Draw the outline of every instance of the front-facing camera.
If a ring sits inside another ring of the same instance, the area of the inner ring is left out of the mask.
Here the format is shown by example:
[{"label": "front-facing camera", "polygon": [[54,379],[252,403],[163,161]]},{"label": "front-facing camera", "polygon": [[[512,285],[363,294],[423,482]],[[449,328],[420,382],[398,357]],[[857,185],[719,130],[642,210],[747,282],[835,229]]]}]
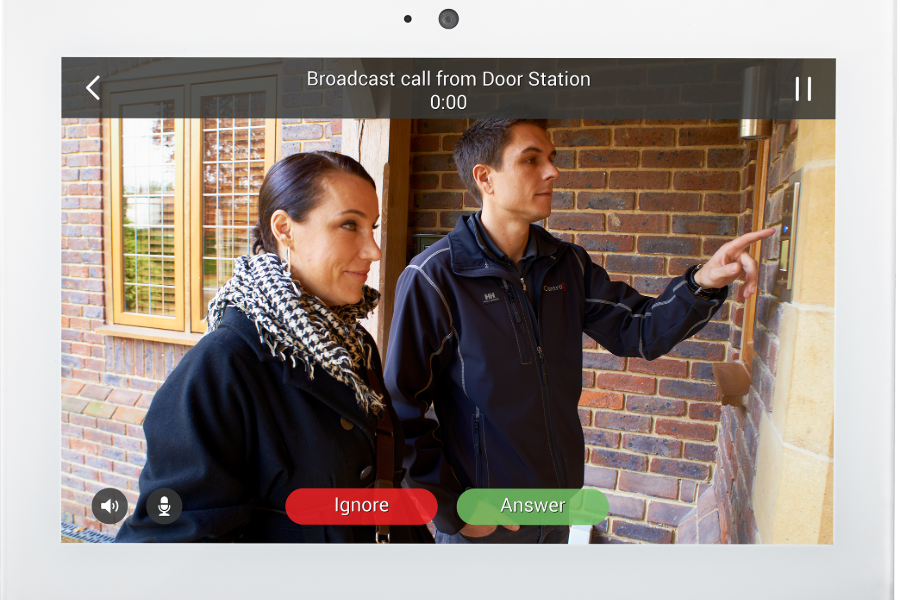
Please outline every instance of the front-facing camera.
[{"label": "front-facing camera", "polygon": [[455,10],[451,9],[445,9],[440,13],[439,17],[439,21],[442,27],[446,29],[451,29],[456,27],[459,22],[459,15]]}]

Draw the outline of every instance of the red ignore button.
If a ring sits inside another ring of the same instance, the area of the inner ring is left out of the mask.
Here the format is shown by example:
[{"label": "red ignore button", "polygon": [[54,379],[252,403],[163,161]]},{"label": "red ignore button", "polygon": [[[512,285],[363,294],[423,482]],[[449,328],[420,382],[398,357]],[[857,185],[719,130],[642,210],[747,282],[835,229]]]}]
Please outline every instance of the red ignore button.
[{"label": "red ignore button", "polygon": [[305,525],[323,524],[328,525],[421,525],[430,522],[437,512],[437,501],[431,492],[421,489],[411,489],[306,488],[298,489],[291,493],[286,502],[286,511],[291,520],[298,524]]}]

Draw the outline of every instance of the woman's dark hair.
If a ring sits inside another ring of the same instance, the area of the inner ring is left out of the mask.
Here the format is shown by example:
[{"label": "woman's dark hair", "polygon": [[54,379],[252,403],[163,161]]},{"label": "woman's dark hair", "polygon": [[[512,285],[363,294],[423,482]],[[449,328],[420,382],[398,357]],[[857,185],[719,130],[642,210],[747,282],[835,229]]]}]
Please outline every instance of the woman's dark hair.
[{"label": "woman's dark hair", "polygon": [[294,222],[303,222],[307,216],[319,203],[325,179],[331,175],[344,173],[357,176],[368,182],[375,188],[375,182],[358,161],[350,157],[332,152],[319,151],[295,154],[276,162],[267,173],[260,189],[258,203],[258,222],[251,232],[254,238],[253,253],[257,254],[261,250],[268,253],[277,253],[277,243],[271,228],[271,217],[276,210],[284,210]]}]

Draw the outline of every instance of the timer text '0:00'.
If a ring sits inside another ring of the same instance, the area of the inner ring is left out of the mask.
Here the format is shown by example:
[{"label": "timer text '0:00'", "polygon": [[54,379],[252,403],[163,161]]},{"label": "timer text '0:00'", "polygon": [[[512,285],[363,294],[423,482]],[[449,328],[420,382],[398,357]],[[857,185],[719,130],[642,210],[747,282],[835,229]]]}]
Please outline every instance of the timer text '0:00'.
[{"label": "timer text '0:00'", "polygon": [[465,95],[451,95],[447,96],[431,95],[431,108],[436,110],[439,109],[465,109],[467,101]]}]

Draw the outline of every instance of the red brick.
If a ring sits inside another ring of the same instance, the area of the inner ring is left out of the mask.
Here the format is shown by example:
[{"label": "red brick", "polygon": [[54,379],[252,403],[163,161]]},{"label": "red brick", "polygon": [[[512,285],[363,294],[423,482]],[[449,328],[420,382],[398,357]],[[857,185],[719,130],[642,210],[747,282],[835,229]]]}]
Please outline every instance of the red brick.
[{"label": "red brick", "polygon": [[739,136],[737,127],[685,127],[680,129],[678,137],[678,146],[685,146],[735,145],[739,145],[743,142]]},{"label": "red brick", "polygon": [[591,452],[591,463],[595,465],[617,469],[624,469],[643,472],[647,470],[648,459],[644,456],[611,450],[593,448]]},{"label": "red brick", "polygon": [[624,404],[624,398],[623,394],[603,391],[594,391],[582,390],[578,405],[596,408],[623,409]]},{"label": "red brick", "polygon": [[149,408],[155,394],[149,393],[142,393],[136,405],[135,406],[139,408]]},{"label": "red brick", "polygon": [[598,373],[596,380],[596,387],[601,388],[648,394],[654,393],[656,380],[651,377],[646,377],[633,375],[610,373]]},{"label": "red brick", "polygon": [[414,212],[409,214],[409,227],[413,229],[431,228],[436,227],[437,221],[437,212]]},{"label": "red brick", "polygon": [[648,414],[660,415],[677,416],[684,415],[686,410],[686,403],[683,401],[650,396],[627,395],[626,409],[631,412],[636,412]]},{"label": "red brick", "polygon": [[584,470],[584,485],[588,486],[605,488],[610,489],[614,489],[616,484],[617,475],[617,471],[610,469],[594,467],[585,465]]},{"label": "red brick", "polygon": [[664,151],[656,150],[644,150],[641,154],[641,166],[645,168],[681,168],[702,167],[703,157],[703,150],[668,150]]},{"label": "red brick", "polygon": [[456,171],[456,167],[451,154],[431,154],[427,155],[412,156],[412,172],[431,172],[435,171],[442,172],[451,171]]},{"label": "red brick", "polygon": [[81,382],[65,379],[63,379],[61,387],[61,393],[64,395],[68,395],[72,396],[76,395],[84,388],[85,384]]},{"label": "red brick", "polygon": [[89,385],[82,389],[80,396],[90,398],[97,400],[104,400],[112,391],[113,389],[94,385]]},{"label": "red brick", "polygon": [[610,133],[609,129],[602,129],[580,128],[579,129],[563,130],[557,130],[552,132],[553,144],[558,147],[587,146],[607,146],[610,142]]},{"label": "red brick", "polygon": [[471,214],[475,211],[441,211],[440,216],[440,227],[451,229],[455,227],[460,217]]},{"label": "red brick", "polygon": [[610,150],[583,150],[578,153],[578,160],[579,168],[636,168],[638,165],[638,151]]},{"label": "red brick", "polygon": [[598,189],[605,188],[607,184],[607,174],[603,171],[562,171],[555,182],[555,187],[567,189]]},{"label": "red brick", "polygon": [[613,524],[612,532],[616,535],[647,542],[662,544],[671,544],[673,535],[672,531],[642,524],[616,520]]},{"label": "red brick", "polygon": [[702,254],[705,256],[712,256],[721,246],[730,241],[730,238],[708,238],[704,240],[702,247]]},{"label": "red brick", "polygon": [[724,213],[738,213],[743,212],[742,207],[742,194],[736,193],[707,193],[704,199],[703,210],[707,212]]},{"label": "red brick", "polygon": [[658,392],[662,395],[693,400],[700,400],[713,401],[717,399],[717,395],[713,386],[707,383],[684,380],[661,379]]},{"label": "red brick", "polygon": [[410,190],[418,190],[437,189],[439,184],[439,175],[432,173],[415,173],[410,175]]},{"label": "red brick", "polygon": [[[575,192],[569,191],[562,191],[556,190],[552,192],[551,207],[553,210],[559,209],[573,209],[575,206]],[[593,206],[588,208],[594,208]]]},{"label": "red brick", "polygon": [[638,239],[638,252],[642,254],[688,255],[696,255],[698,252],[698,242],[697,238],[669,236],[640,236]]},{"label": "red brick", "polygon": [[605,215],[601,213],[589,213],[561,212],[550,215],[548,223],[548,229],[561,230],[592,231],[605,231]]},{"label": "red brick", "polygon": [[734,236],[737,231],[737,222],[735,217],[703,215],[673,215],[672,224],[672,229],[673,233],[704,235],[723,235]]},{"label": "red brick", "polygon": [[578,408],[578,413],[581,426],[590,426],[592,422],[592,413],[590,409],[584,408]]},{"label": "red brick", "polygon": [[141,424],[146,416],[146,411],[122,406],[117,409],[113,415],[113,419],[133,424]]},{"label": "red brick", "polygon": [[433,135],[418,135],[412,137],[410,145],[410,152],[416,153],[421,152],[437,152],[440,148],[440,137]]},{"label": "red brick", "polygon": [[645,128],[616,128],[614,137],[616,146],[675,146],[675,130],[666,128]]},{"label": "red brick", "polygon": [[608,370],[624,370],[626,362],[625,358],[616,356],[606,352],[583,352],[582,357],[582,366],[585,368],[590,368]]},{"label": "red brick", "polygon": [[745,148],[710,148],[707,152],[707,166],[710,168],[737,168],[745,165],[748,158]]},{"label": "red brick", "polygon": [[689,409],[689,417],[693,419],[714,421],[718,422],[720,417],[721,405],[714,403],[691,403]]},{"label": "red brick", "polygon": [[623,438],[623,448],[642,453],[658,455],[673,458],[677,458],[681,456],[681,449],[682,443],[678,440],[631,434],[625,434]]},{"label": "red brick", "polygon": [[594,383],[594,373],[591,371],[582,371],[582,387],[593,387]]},{"label": "red brick", "polygon": [[634,248],[634,237],[626,235],[581,234],[577,234],[575,238],[575,243],[581,246],[587,251],[604,252],[631,252]]},{"label": "red brick", "polygon": [[696,488],[697,483],[689,481],[683,480],[680,483],[680,492],[679,496],[681,501],[691,503],[694,501],[694,495]]},{"label": "red brick", "polygon": [[656,433],[664,435],[670,435],[677,438],[704,441],[712,441],[715,439],[716,429],[715,425],[685,421],[662,419],[656,420]]},{"label": "red brick", "polygon": [[73,438],[71,438],[69,442],[69,446],[71,449],[84,454],[91,454],[95,455],[98,454],[99,445],[95,443]]},{"label": "red brick", "polygon": [[610,255],[606,257],[605,267],[608,271],[615,272],[632,273],[653,274],[663,274],[665,259],[661,257],[648,257],[636,255]]},{"label": "red brick", "polygon": [[441,137],[441,150],[453,152],[456,143],[461,137],[461,135],[446,135]]},{"label": "red brick", "polygon": [[686,442],[684,449],[684,457],[688,459],[709,462],[715,462],[717,451],[717,447],[712,445],[708,445]]},{"label": "red brick", "polygon": [[710,469],[708,465],[685,461],[660,458],[652,458],[650,469],[653,473],[700,480],[705,480],[709,478],[710,474]]},{"label": "red brick", "polygon": [[635,519],[642,519],[644,514],[644,501],[639,498],[609,494],[604,494],[607,498],[609,502],[609,515],[614,516],[618,516]]},{"label": "red brick", "polygon": [[[598,446],[609,448],[618,448],[621,436],[621,434],[607,431],[590,428],[583,428],[584,439],[585,445]],[[588,421],[587,425],[591,424]]]},{"label": "red brick", "polygon": [[577,197],[577,208],[582,209],[609,210],[630,210],[634,208],[634,204],[635,192],[619,192],[605,191],[603,192],[578,192]]},{"label": "red brick", "polygon": [[740,176],[738,172],[716,171],[681,171],[673,173],[673,188],[677,190],[719,190],[730,191],[738,189],[740,181]]},{"label": "red brick", "polygon": [[686,377],[687,373],[687,362],[683,361],[660,358],[650,361],[635,357],[628,358],[628,370],[630,371],[656,375],[662,375],[672,377]]},{"label": "red brick", "polygon": [[678,480],[673,478],[648,475],[622,471],[619,478],[619,489],[625,491],[657,497],[672,499],[676,499],[677,493]]},{"label": "red brick", "polygon": [[667,189],[669,180],[669,173],[666,171],[612,171],[609,184],[610,189]]},{"label": "red brick", "polygon": [[720,524],[718,514],[711,514],[701,519],[698,523],[698,542],[701,544],[714,544],[721,542],[721,535]]},{"label": "red brick", "polygon": [[95,442],[107,445],[112,445],[112,436],[108,433],[93,429],[84,429],[84,438],[89,441]]},{"label": "red brick", "polygon": [[671,282],[671,278],[665,277],[656,277],[636,276],[631,284],[634,289],[643,294],[658,295],[662,293],[668,286]]},{"label": "red brick", "polygon": [[648,508],[647,521],[653,523],[675,527],[681,524],[684,519],[693,511],[695,507],[682,505],[672,504],[655,501],[651,501]]},{"label": "red brick", "polygon": [[642,432],[649,432],[651,425],[651,417],[630,414],[626,414],[613,412],[608,412],[600,410],[595,413],[594,427],[618,430]]},{"label": "red brick", "polygon": [[608,230],[612,232],[635,233],[665,233],[667,230],[667,215],[658,215],[622,213],[610,213],[608,219]]},{"label": "red brick", "polygon": [[445,173],[441,175],[441,188],[447,190],[465,190],[466,188],[465,184],[458,174],[459,173]]}]

